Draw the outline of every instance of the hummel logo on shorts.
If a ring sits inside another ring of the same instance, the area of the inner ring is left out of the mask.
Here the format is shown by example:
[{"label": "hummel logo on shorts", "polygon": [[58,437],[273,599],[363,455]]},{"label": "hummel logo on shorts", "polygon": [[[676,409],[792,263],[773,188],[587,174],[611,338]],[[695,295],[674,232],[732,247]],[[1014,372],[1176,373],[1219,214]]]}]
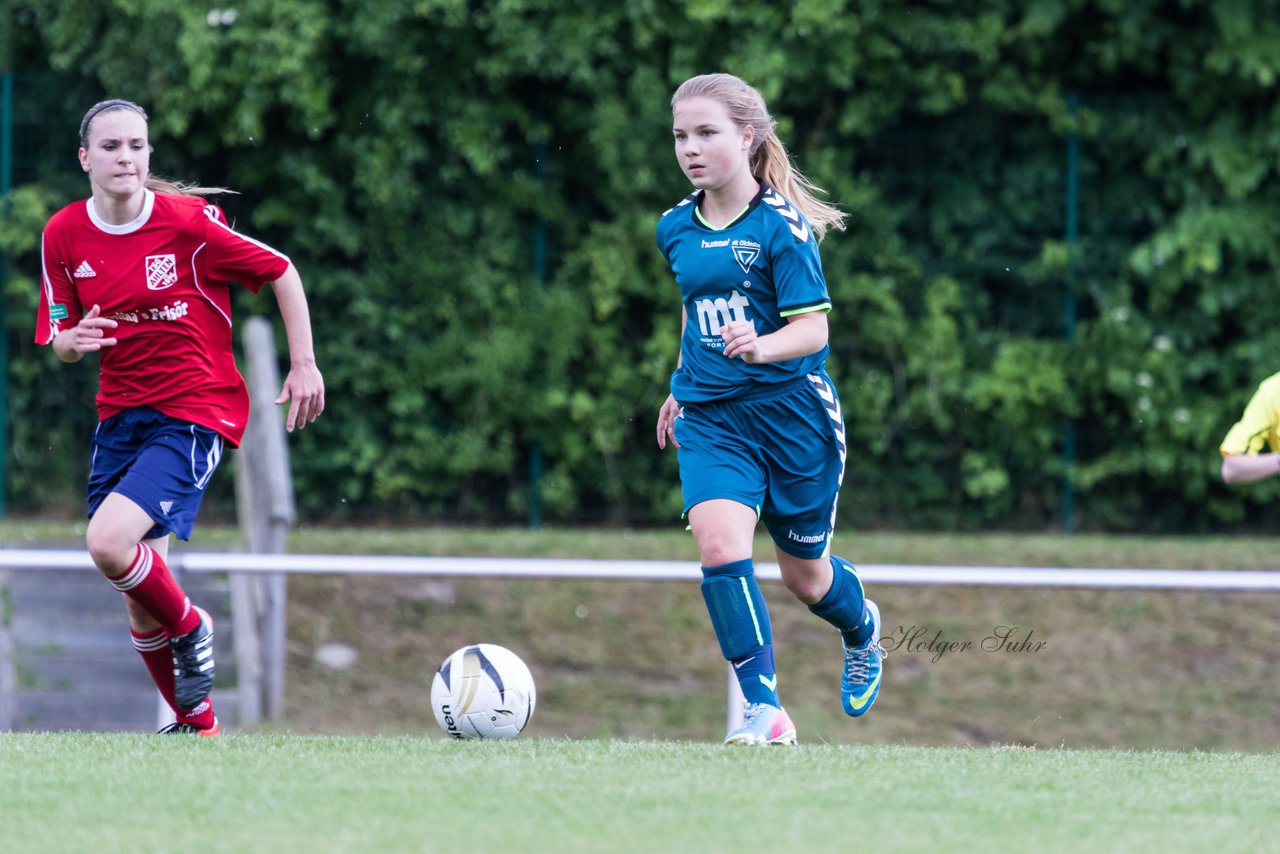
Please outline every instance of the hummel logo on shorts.
[{"label": "hummel logo on shorts", "polygon": [[84,278],[96,276],[96,273],[87,261],[83,261],[76,270],[73,275],[77,278]]}]

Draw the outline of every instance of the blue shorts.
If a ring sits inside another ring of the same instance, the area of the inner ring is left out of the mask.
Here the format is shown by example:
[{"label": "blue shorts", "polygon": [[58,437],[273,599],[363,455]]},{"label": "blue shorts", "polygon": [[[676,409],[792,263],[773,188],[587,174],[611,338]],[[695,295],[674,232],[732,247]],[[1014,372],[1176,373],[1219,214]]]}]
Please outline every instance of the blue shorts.
[{"label": "blue shorts", "polygon": [[92,517],[107,495],[114,492],[129,498],[145,510],[156,523],[144,537],[150,539],[173,533],[183,540],[189,540],[206,487],[222,456],[224,440],[213,430],[168,416],[149,408],[132,408],[99,422],[94,433],[87,490],[88,516]]},{"label": "blue shorts", "polygon": [[713,499],[729,499],[756,509],[777,546],[786,553],[806,559],[826,555],[835,521],[837,503],[846,455],[845,429],[837,393],[825,373],[814,373],[784,384],[759,397],[685,405],[674,424],[685,514],[696,504]]}]

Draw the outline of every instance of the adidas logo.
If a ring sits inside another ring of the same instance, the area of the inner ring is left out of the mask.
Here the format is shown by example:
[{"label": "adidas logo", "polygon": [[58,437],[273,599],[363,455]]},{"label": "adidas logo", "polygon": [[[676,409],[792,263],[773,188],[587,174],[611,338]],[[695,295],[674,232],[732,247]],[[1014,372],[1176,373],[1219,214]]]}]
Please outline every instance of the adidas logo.
[{"label": "adidas logo", "polygon": [[87,261],[83,261],[75,271],[73,275],[77,278],[86,278],[96,276],[96,273]]}]

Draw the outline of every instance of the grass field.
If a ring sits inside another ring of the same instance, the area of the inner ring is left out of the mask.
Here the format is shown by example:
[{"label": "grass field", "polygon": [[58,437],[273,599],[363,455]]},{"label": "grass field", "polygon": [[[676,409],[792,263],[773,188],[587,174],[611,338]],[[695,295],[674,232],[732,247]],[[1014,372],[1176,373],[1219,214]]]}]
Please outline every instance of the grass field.
[{"label": "grass field", "polygon": [[0,734],[0,849],[7,851],[602,851],[1072,851],[1274,851],[1280,826],[1280,762],[1274,755],[807,745],[799,748],[733,749],[683,742],[538,739],[525,736],[506,743],[460,743],[435,738],[244,735],[205,740],[128,735]]}]

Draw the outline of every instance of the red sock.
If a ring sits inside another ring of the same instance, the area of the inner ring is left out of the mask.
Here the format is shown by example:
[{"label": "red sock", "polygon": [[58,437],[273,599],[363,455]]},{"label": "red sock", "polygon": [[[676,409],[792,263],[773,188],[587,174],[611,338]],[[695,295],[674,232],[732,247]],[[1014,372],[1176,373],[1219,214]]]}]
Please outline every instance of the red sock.
[{"label": "red sock", "polygon": [[167,637],[162,629],[148,634],[140,634],[131,628],[133,646],[142,658],[156,686],[167,703],[174,710],[177,722],[190,724],[206,729],[213,726],[215,718],[211,700],[207,698],[194,709],[185,712],[177,708],[174,695],[174,664]]},{"label": "red sock", "polygon": [[123,575],[107,579],[113,586],[143,608],[164,630],[167,636],[174,637],[186,634],[198,626],[200,618],[181,588],[174,579],[163,559],[149,545],[139,542],[133,563]]}]

